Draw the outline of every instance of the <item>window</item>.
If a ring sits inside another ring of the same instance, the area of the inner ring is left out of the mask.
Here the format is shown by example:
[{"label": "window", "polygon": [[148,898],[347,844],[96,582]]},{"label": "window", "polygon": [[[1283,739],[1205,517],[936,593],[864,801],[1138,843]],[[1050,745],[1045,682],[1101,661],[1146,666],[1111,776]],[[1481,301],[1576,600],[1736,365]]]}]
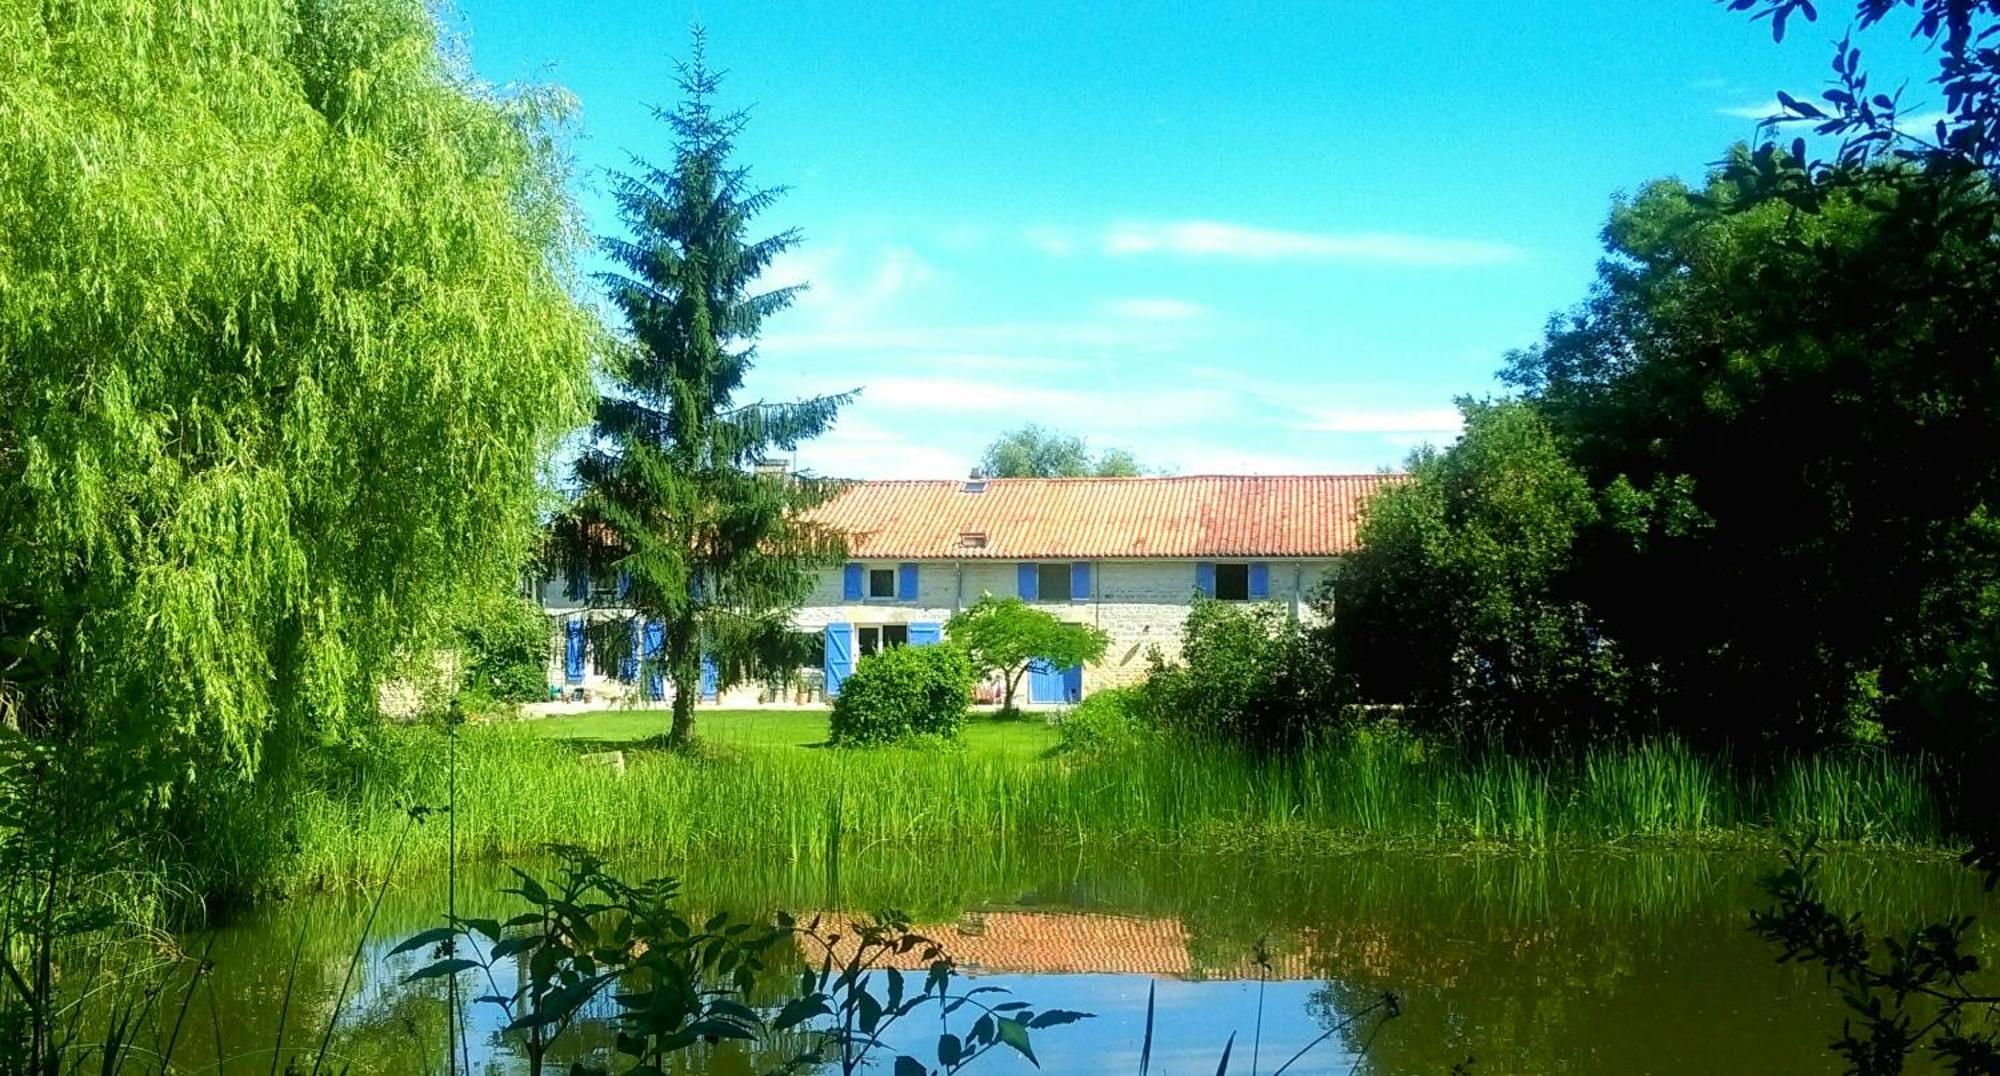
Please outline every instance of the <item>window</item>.
[{"label": "window", "polygon": [[871,568],[868,573],[868,587],[867,596],[872,599],[894,599],[896,595],[896,571],[892,568]]},{"label": "window", "polygon": [[1242,563],[1222,563],[1216,565],[1214,597],[1218,600],[1229,601],[1249,601],[1249,565]]},{"label": "window", "polygon": [[898,624],[873,626],[861,626],[856,629],[856,643],[857,659],[873,654],[882,649],[908,645],[908,625]]},{"label": "window", "polygon": [[1058,602],[1072,600],[1071,579],[1071,567],[1068,563],[1038,564],[1036,600],[1047,602]]}]

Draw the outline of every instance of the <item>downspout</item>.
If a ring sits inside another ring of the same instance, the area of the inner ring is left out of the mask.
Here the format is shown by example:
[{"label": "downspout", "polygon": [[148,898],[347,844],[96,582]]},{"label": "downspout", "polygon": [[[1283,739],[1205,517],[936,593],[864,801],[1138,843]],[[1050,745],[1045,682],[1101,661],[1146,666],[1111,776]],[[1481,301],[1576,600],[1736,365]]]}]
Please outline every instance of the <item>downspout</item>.
[{"label": "downspout", "polygon": [[953,612],[954,616],[963,610],[963,561],[954,561],[955,582]]},{"label": "downspout", "polygon": [[1295,562],[1294,567],[1294,578],[1290,603],[1290,618],[1295,622],[1299,621],[1301,616],[1303,595],[1303,574],[1304,566],[1303,562]]}]

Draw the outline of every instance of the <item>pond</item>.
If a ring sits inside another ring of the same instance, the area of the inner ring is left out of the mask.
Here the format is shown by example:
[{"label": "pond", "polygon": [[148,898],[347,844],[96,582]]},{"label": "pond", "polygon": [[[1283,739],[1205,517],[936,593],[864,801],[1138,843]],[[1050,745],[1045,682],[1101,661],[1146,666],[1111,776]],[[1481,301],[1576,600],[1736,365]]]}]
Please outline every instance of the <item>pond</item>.
[{"label": "pond", "polygon": [[[778,909],[856,913],[897,907],[951,952],[979,985],[1003,986],[1036,1007],[1087,1010],[1095,1019],[1035,1033],[1044,1072],[1137,1073],[1149,991],[1155,992],[1154,1073],[1211,1072],[1234,1034],[1231,1072],[1271,1071],[1335,1024],[1391,991],[1401,999],[1397,1020],[1366,1019],[1316,1045],[1289,1073],[1441,1073],[1470,1055],[1475,1073],[1838,1072],[1824,1045],[1839,1028],[1843,1007],[1814,970],[1774,964],[1772,952],[1746,931],[1748,909],[1765,903],[1756,881],[1774,865],[1769,855],[1637,852],[1525,856],[1380,853],[1294,861],[1154,855],[1119,858],[1014,848],[917,852],[877,849],[830,864],[777,862],[617,863],[624,877],[682,876],[689,909],[765,916]],[[373,894],[329,894],[267,906],[217,931],[212,943],[214,998],[195,1005],[175,1068],[209,1072],[218,1047],[230,1072],[268,1072],[290,980],[286,1053],[318,1044]],[[443,877],[410,880],[386,893],[334,1037],[333,1054],[359,1072],[442,1072],[445,1036],[436,992],[398,984],[426,955],[387,956],[394,943],[437,921],[445,900]],[[1984,928],[1999,911],[1972,874],[1948,862],[1850,853],[1830,859],[1826,877],[1838,906],[1863,913],[1877,929],[1947,914],[1979,915],[1976,941],[2000,945]],[[458,903],[469,914],[513,914],[505,869],[489,863],[461,872]],[[474,1072],[522,1072],[490,1009],[469,1015]],[[699,1071],[761,1072],[784,1059],[780,1043],[764,1056],[724,1050],[703,1059]],[[614,1033],[602,1021],[573,1030],[561,1063],[608,1049]],[[933,1057],[935,1022],[889,1045]],[[1030,1071],[1024,1060],[994,1053],[972,1071]]]}]

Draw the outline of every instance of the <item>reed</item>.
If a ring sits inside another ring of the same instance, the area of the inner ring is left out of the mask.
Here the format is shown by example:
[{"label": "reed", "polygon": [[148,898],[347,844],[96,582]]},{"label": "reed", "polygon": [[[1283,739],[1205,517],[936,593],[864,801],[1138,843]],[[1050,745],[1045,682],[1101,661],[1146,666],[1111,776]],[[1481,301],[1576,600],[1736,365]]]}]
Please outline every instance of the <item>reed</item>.
[{"label": "reed", "polygon": [[[1036,758],[905,748],[737,751],[720,755],[630,751],[623,773],[581,758],[572,748],[506,727],[466,729],[460,741],[455,821],[461,853],[478,858],[516,855],[558,842],[678,856],[725,850],[807,861],[883,845],[950,847],[997,842],[1234,851],[1346,851],[1364,847],[1715,845],[1774,843],[1780,832],[1814,832],[1827,842],[1878,845],[1936,844],[1947,839],[1927,786],[1924,761],[1875,753],[1821,755],[1752,767],[1666,739],[1551,758],[1524,757],[1495,750],[1447,751],[1408,741],[1343,736],[1276,760],[1221,746],[1147,740],[1124,750],[1080,758]],[[299,845],[282,882],[333,887],[364,885],[385,875],[409,806],[446,801],[445,743],[441,734],[412,728],[385,736],[306,796],[298,822]],[[403,858],[410,864],[441,867],[450,859],[446,826],[432,823],[409,834]]]}]

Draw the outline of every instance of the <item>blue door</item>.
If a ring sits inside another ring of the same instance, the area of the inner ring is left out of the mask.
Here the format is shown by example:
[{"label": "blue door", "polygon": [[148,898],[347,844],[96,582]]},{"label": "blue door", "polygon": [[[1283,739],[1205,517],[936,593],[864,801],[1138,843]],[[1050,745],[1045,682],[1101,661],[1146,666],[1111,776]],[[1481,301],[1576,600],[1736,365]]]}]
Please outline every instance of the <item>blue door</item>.
[{"label": "blue door", "polygon": [[1057,704],[1074,703],[1080,699],[1081,679],[1081,666],[1059,668],[1050,663],[1038,659],[1030,663],[1028,670],[1029,683],[1028,702],[1040,704]]}]

